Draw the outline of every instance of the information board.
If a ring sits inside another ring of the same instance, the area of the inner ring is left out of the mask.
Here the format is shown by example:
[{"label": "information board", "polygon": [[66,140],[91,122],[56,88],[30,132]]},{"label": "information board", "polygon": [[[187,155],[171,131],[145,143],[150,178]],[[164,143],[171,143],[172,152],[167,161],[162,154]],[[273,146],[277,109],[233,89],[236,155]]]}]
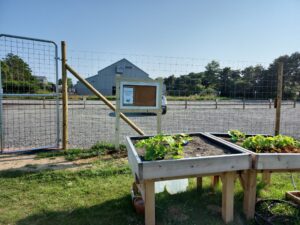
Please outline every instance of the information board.
[{"label": "information board", "polygon": [[160,106],[161,97],[159,98],[161,95],[160,82],[152,81],[147,82],[127,81],[120,81],[120,109],[130,109],[153,110],[157,110],[161,107]]}]

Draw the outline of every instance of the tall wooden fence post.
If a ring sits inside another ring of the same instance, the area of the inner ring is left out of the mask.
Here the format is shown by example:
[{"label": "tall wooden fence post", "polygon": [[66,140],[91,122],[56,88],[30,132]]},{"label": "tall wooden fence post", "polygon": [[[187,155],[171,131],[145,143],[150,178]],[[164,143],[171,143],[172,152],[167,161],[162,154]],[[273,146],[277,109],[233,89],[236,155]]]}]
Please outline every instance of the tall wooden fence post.
[{"label": "tall wooden fence post", "polygon": [[47,108],[46,107],[45,101],[46,99],[44,96],[43,101],[43,109]]},{"label": "tall wooden fence post", "polygon": [[83,98],[84,110],[86,107],[86,99],[87,99],[85,95]]},{"label": "tall wooden fence post", "polygon": [[64,41],[62,41],[61,44],[62,63],[62,94],[63,112],[63,128],[62,145],[63,149],[68,149],[68,91],[67,78],[66,59],[66,45]]},{"label": "tall wooden fence post", "polygon": [[281,62],[278,63],[278,67],[277,90],[277,96],[276,100],[277,102],[275,124],[275,135],[278,135],[280,133],[281,109],[282,94],[283,82],[283,63]]},{"label": "tall wooden fence post", "polygon": [[158,104],[160,105],[158,105],[160,110],[159,111],[158,113],[157,111],[157,134],[160,134],[162,131],[162,106],[161,108],[162,102],[162,95],[163,83],[163,79],[161,78],[158,79],[159,83],[159,88],[158,93],[159,99]]},{"label": "tall wooden fence post", "polygon": [[115,149],[119,149],[120,145],[120,79],[121,79],[120,75],[116,75],[116,102],[115,119]]}]

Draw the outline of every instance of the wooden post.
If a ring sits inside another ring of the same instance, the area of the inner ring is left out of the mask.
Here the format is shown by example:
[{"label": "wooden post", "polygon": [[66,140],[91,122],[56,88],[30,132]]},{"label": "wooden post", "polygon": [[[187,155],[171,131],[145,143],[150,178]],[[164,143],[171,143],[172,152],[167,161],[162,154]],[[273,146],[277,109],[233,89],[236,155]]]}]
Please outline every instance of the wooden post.
[{"label": "wooden post", "polygon": [[145,197],[144,201],[145,207],[145,225],[155,225],[155,190],[154,181],[148,180],[147,179],[144,183],[145,193]]},{"label": "wooden post", "polygon": [[244,197],[243,208],[247,219],[253,219],[254,217],[255,212],[256,196],[256,178],[257,174],[255,170],[248,170],[243,173],[244,181]]},{"label": "wooden post", "polygon": [[162,113],[162,106],[161,108],[162,102],[162,95],[163,79],[161,78],[158,79],[160,85],[159,86],[158,94],[159,98],[158,104],[159,110],[157,113],[157,134],[160,134],[162,131],[161,127]]},{"label": "wooden post", "polygon": [[280,129],[281,105],[282,96],[283,80],[283,64],[284,63],[280,62],[278,64],[278,79],[277,88],[277,105],[276,110],[275,127],[275,135],[278,135],[280,133]]},{"label": "wooden post", "polygon": [[185,109],[187,109],[187,99],[185,99]]},{"label": "wooden post", "polygon": [[45,102],[45,96],[43,99],[43,109],[47,108],[46,107]]},{"label": "wooden post", "polygon": [[218,99],[216,97],[215,102],[215,109],[218,109]]},{"label": "wooden post", "polygon": [[222,217],[225,223],[228,223],[233,221],[234,217],[234,187],[235,173],[233,172],[225,172],[222,176],[222,184],[223,182],[222,189]]},{"label": "wooden post", "polygon": [[269,185],[270,185],[271,181],[271,173],[268,171],[263,171],[262,174],[262,180],[264,184]]},{"label": "wooden post", "polygon": [[116,75],[116,102],[115,119],[115,149],[119,149],[120,142],[119,138],[120,140],[120,77],[121,79],[120,75]]},{"label": "wooden post", "polygon": [[296,108],[296,105],[297,99],[294,99],[293,109],[294,108]]},{"label": "wooden post", "polygon": [[215,192],[218,185],[220,181],[220,178],[217,174],[216,176],[212,176],[211,179],[211,187],[213,191],[214,192]]},{"label": "wooden post", "polygon": [[202,177],[196,177],[196,186],[198,191],[201,190],[202,190],[203,182],[203,181]]},{"label": "wooden post", "polygon": [[83,98],[84,110],[86,107],[86,96],[84,96]]},{"label": "wooden post", "polygon": [[66,45],[64,41],[62,41],[61,44],[62,63],[62,94],[63,112],[63,126],[62,141],[62,145],[63,149],[68,149],[68,93],[67,78],[66,59]]}]

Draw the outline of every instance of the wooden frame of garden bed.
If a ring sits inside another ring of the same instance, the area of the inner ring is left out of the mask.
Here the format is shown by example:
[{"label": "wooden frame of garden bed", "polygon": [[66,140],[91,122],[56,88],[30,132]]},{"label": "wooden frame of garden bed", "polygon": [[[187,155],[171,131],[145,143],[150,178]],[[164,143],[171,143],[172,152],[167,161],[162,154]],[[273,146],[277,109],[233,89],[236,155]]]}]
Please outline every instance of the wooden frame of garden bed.
[{"label": "wooden frame of garden bed", "polygon": [[233,218],[234,182],[236,177],[237,171],[248,170],[251,168],[251,156],[249,152],[240,149],[228,144],[226,141],[221,141],[217,138],[215,138],[203,133],[191,133],[188,135],[196,135],[205,138],[218,145],[238,153],[233,154],[210,156],[196,157],[172,160],[142,161],[139,157],[132,141],[139,140],[151,137],[152,136],[134,137],[126,137],[126,144],[128,152],[128,160],[137,185],[141,193],[145,203],[145,225],[155,225],[155,194],[154,185],[155,181],[168,180],[193,177],[197,177],[197,183],[201,184],[201,177],[205,176],[220,175],[223,184],[222,189],[222,217],[225,223],[231,222]]},{"label": "wooden frame of garden bed", "polygon": [[[225,141],[230,145],[236,147],[241,150],[249,152],[252,156],[252,169],[241,174],[240,178],[244,191],[244,212],[248,219],[254,218],[256,198],[256,179],[257,173],[263,173],[263,181],[270,184],[270,174],[274,172],[300,172],[300,153],[256,153],[230,142],[223,139],[225,137],[229,137],[229,135],[225,133],[206,133],[208,136],[216,138],[220,141]],[[256,135],[254,134],[250,134],[245,136],[248,137]],[[268,137],[272,135],[261,134]]]}]

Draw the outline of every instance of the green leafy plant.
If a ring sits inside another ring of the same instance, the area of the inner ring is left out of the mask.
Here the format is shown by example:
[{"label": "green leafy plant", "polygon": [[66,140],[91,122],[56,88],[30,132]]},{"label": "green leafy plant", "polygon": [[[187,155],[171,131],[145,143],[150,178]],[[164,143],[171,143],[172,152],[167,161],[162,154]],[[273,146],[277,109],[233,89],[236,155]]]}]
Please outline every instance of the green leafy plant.
[{"label": "green leafy plant", "polygon": [[268,152],[281,152],[286,148],[300,148],[300,142],[291,137],[282,135],[278,135],[273,137],[266,137],[261,135],[257,135],[255,136],[249,137],[245,139],[242,145],[243,147],[248,149],[259,153]]},{"label": "green leafy plant", "polygon": [[193,139],[189,136],[185,134],[180,134],[171,136],[169,135],[164,135],[160,134],[153,137],[146,139],[138,141],[135,145],[136,147],[145,149],[145,152],[144,159],[148,161],[160,159],[176,159],[183,158],[183,145],[192,140]]},{"label": "green leafy plant", "polygon": [[242,141],[244,140],[246,136],[245,133],[242,132],[238,130],[230,130],[229,129],[228,134],[230,137],[232,142]]}]

